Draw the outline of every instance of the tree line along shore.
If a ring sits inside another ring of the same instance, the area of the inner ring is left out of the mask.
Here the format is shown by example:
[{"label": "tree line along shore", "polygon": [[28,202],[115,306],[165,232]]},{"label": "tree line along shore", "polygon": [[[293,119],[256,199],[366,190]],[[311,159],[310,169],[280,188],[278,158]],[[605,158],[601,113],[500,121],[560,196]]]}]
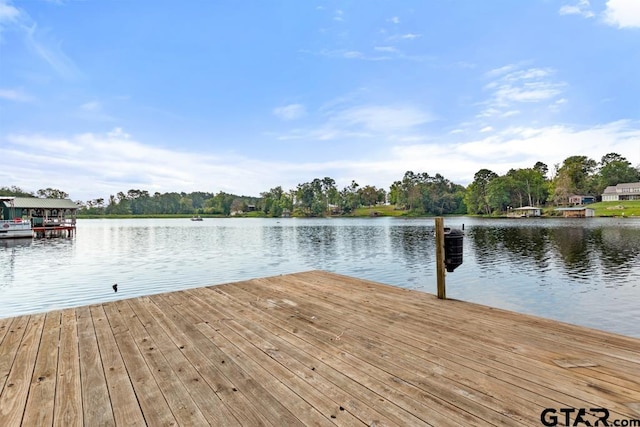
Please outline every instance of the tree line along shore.
[{"label": "tree line along shore", "polygon": [[[81,217],[174,217],[197,215],[215,217],[237,216],[266,217],[298,216],[307,217],[340,216],[404,216],[471,215],[502,216],[514,207],[537,206],[542,208],[543,214],[554,215],[556,206],[569,206],[569,198],[574,195],[594,196],[598,200],[606,187],[624,183],[640,181],[640,166],[634,166],[624,157],[616,153],[608,153],[598,162],[586,156],[571,156],[555,166],[551,174],[546,163],[538,161],[529,168],[512,169],[502,176],[488,169],[480,169],[474,176],[474,180],[466,187],[452,182],[440,174],[416,173],[408,170],[401,179],[392,183],[388,190],[369,185],[362,186],[354,181],[339,190],[333,178],[327,177],[313,179],[287,191],[280,186],[265,191],[258,197],[238,195],[222,192],[172,192],[151,194],[145,190],[133,189],[103,198],[77,202],[81,207],[77,215]],[[596,216],[640,216],[640,201],[602,202],[590,205],[596,212]],[[63,190],[48,188],[33,193],[15,186],[0,188],[0,195],[26,197],[69,198]]]}]

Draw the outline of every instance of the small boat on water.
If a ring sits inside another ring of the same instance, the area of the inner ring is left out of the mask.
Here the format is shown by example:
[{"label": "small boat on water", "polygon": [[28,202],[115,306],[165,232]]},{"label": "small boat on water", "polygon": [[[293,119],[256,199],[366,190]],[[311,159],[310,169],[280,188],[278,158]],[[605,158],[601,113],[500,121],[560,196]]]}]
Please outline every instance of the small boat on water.
[{"label": "small boat on water", "polygon": [[33,238],[33,232],[31,224],[29,221],[24,221],[20,218],[16,218],[9,220],[0,220],[0,239],[25,238]]},{"label": "small boat on water", "polygon": [[[22,217],[16,217],[15,212],[14,201],[15,197],[0,196],[0,212],[2,216],[0,220],[0,239],[29,238],[33,238],[33,232],[31,222],[27,220],[23,220]],[[4,205],[7,209],[1,209]]]},{"label": "small boat on water", "polygon": [[203,221],[203,218],[199,216],[195,216],[191,218],[191,221]]}]

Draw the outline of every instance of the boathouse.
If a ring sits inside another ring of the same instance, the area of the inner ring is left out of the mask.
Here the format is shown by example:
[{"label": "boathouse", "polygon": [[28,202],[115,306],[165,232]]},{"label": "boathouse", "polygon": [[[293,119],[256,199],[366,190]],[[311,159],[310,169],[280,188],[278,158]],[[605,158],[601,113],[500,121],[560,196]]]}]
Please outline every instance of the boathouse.
[{"label": "boathouse", "polygon": [[514,208],[509,211],[507,215],[509,217],[519,218],[522,217],[537,217],[541,216],[541,209],[537,207],[529,206],[523,206],[525,207]]},{"label": "boathouse", "polygon": [[581,207],[571,207],[569,208],[557,208],[554,210],[561,212],[565,218],[578,218],[595,217],[595,210],[591,208]]},{"label": "boathouse", "polygon": [[20,218],[24,221],[30,222],[33,229],[36,235],[52,231],[66,231],[70,234],[75,230],[76,222],[76,215],[79,208],[78,204],[69,199],[42,198],[28,197],[16,197],[9,200],[5,200],[0,203],[1,219],[9,219],[12,214],[16,218]]}]

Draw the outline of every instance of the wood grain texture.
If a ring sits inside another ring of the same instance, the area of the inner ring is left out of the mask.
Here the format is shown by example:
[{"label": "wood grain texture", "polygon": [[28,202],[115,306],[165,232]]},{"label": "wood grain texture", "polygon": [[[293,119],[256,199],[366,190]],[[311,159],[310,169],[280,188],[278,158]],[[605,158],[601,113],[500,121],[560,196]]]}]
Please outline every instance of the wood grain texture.
[{"label": "wood grain texture", "polygon": [[[0,320],[0,425],[186,425],[239,426],[322,425],[430,426],[539,425],[543,408],[608,408],[612,419],[637,419],[640,399],[640,340],[620,335],[450,299],[443,300],[429,294],[320,271],[312,271],[149,296],[36,315]],[[589,412],[583,418],[595,426],[596,414]]]}]

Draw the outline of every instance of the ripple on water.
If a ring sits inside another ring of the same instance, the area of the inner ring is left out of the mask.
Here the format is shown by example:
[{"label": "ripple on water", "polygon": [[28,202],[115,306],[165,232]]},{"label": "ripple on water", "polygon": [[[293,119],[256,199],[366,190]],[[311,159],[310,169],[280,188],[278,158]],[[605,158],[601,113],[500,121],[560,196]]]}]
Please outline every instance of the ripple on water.
[{"label": "ripple on water", "polygon": [[[182,220],[79,220],[76,238],[0,243],[0,313],[3,317],[266,276],[319,269],[424,291],[435,293],[435,260],[433,219],[287,219],[207,219],[200,223]],[[465,222],[464,264],[453,273],[447,274],[447,296],[639,336],[639,328],[630,316],[640,316],[635,303],[640,297],[640,222],[576,221],[548,220],[516,221],[446,218],[446,226],[459,227]],[[119,283],[119,293],[113,293],[112,284]]]}]

